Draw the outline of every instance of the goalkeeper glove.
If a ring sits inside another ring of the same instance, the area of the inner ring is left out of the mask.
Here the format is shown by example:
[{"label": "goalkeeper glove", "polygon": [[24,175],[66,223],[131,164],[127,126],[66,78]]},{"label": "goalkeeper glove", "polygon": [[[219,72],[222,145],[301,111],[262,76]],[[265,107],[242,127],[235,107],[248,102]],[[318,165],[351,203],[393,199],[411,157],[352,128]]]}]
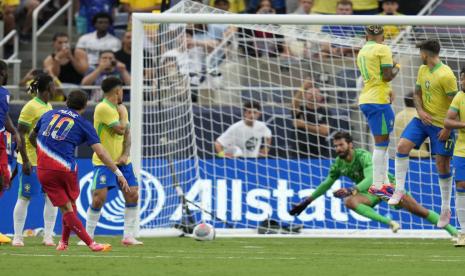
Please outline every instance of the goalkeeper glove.
[{"label": "goalkeeper glove", "polygon": [[334,197],[340,198],[344,198],[349,196],[351,195],[355,195],[357,193],[357,189],[354,185],[353,187],[347,188],[342,188],[338,190],[333,193]]},{"label": "goalkeeper glove", "polygon": [[306,209],[306,207],[314,200],[310,197],[305,197],[301,202],[297,204],[293,204],[292,206],[293,206],[291,210],[289,212],[290,215],[296,216],[300,214],[300,213]]}]

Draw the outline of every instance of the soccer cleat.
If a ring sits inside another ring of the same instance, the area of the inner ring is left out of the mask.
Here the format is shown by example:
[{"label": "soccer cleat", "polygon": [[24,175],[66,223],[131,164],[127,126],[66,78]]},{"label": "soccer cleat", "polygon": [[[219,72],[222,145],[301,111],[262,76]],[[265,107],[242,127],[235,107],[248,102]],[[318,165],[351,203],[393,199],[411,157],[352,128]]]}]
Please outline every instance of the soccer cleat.
[{"label": "soccer cleat", "polygon": [[133,237],[127,237],[125,238],[121,241],[122,245],[128,246],[137,245],[143,245],[143,242],[139,241]]},{"label": "soccer cleat", "polygon": [[81,240],[76,244],[79,246],[87,246],[85,242]]},{"label": "soccer cleat", "polygon": [[61,251],[66,251],[68,248],[68,244],[60,240],[57,247],[56,246],[56,250]]},{"label": "soccer cleat", "polygon": [[465,234],[459,234],[459,235],[456,242],[455,242],[454,246],[457,247],[465,247]]},{"label": "soccer cleat", "polygon": [[4,235],[0,233],[0,244],[10,243],[11,241],[11,239],[5,235]]},{"label": "soccer cleat", "polygon": [[46,246],[56,246],[56,243],[54,242],[52,237],[44,237],[43,241],[42,242],[43,245]]},{"label": "soccer cleat", "polygon": [[88,247],[94,252],[106,252],[111,251],[111,247],[112,248],[110,244],[101,244],[94,242]]},{"label": "soccer cleat", "polygon": [[451,214],[450,210],[446,210],[448,209],[441,211],[440,217],[437,223],[437,227],[442,228],[446,227],[449,223],[450,222]]},{"label": "soccer cleat", "polygon": [[24,243],[22,239],[23,238],[19,238],[15,237],[14,238],[12,242],[12,246],[17,247],[24,247]]},{"label": "soccer cleat", "polygon": [[395,221],[390,221],[389,223],[390,229],[391,229],[393,233],[397,233],[400,228],[400,224]]},{"label": "soccer cleat", "polygon": [[385,201],[390,200],[391,196],[392,197],[394,190],[394,186],[391,184],[383,184],[381,188],[379,189],[377,188],[373,185],[370,187],[368,191],[372,194],[378,197],[382,200]]},{"label": "soccer cleat", "polygon": [[392,193],[392,197],[388,200],[388,204],[391,205],[398,205],[402,199],[404,195],[404,192],[399,190],[395,190],[393,194]]}]

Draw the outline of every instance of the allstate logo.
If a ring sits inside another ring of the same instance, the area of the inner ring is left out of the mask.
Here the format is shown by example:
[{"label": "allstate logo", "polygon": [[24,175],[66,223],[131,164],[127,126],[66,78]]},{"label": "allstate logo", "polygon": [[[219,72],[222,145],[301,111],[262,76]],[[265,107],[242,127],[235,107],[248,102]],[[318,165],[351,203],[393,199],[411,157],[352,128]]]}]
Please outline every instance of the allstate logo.
[{"label": "allstate logo", "polygon": [[[147,172],[142,170],[140,175],[141,179],[139,186],[140,213],[140,221],[139,225],[142,226],[151,222],[154,221],[158,214],[162,211],[166,197],[165,192],[161,184],[154,176]],[[124,226],[124,217],[125,201],[122,192],[118,189],[115,188],[110,190],[107,196],[107,200],[103,208],[102,207],[101,217],[97,226],[104,229],[119,231],[123,230]],[[92,200],[92,192],[93,172],[91,171],[80,179],[80,186],[81,192],[80,196],[76,202],[77,210],[81,217],[86,218],[87,216],[87,210]]]}]

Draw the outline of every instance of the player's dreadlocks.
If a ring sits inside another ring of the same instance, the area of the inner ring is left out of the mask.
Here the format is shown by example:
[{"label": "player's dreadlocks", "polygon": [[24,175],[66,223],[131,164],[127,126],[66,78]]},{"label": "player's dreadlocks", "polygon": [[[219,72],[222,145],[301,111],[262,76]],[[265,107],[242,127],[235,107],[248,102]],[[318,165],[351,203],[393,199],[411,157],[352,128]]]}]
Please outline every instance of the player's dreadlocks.
[{"label": "player's dreadlocks", "polygon": [[40,73],[42,74],[37,75],[31,83],[27,91],[30,94],[34,94],[36,95],[48,90],[49,90],[50,84],[53,83],[53,78],[49,75],[44,73]]}]

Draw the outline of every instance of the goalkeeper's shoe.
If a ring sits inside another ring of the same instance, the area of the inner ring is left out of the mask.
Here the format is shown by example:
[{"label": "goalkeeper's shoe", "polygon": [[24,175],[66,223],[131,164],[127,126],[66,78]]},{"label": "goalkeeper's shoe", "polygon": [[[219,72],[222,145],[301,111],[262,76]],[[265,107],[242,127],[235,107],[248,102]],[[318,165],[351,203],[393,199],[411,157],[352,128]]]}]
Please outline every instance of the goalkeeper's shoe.
[{"label": "goalkeeper's shoe", "polygon": [[125,238],[121,241],[122,245],[126,246],[139,245],[143,245],[143,242],[139,241],[133,237],[127,237]]},{"label": "goalkeeper's shoe", "polygon": [[397,233],[400,228],[400,224],[395,221],[394,222],[393,220],[389,222],[390,229],[391,229],[393,233]]},{"label": "goalkeeper's shoe", "polygon": [[437,227],[442,228],[446,227],[450,222],[451,214],[450,210],[448,209],[446,209],[441,211],[440,217],[437,223]]},{"label": "goalkeeper's shoe", "polygon": [[94,252],[106,252],[111,251],[111,247],[112,248],[110,244],[101,244],[94,242],[88,246]]},{"label": "goalkeeper's shoe", "polygon": [[0,244],[9,243],[11,242],[11,239],[5,235],[4,235],[0,233]]},{"label": "goalkeeper's shoe", "polygon": [[398,205],[402,199],[404,195],[404,191],[399,190],[395,190],[392,196],[388,201],[388,204],[391,205]]},{"label": "goalkeeper's shoe", "polygon": [[17,247],[24,247],[24,243],[22,238],[18,237],[14,237],[14,238],[12,242],[12,246]]},{"label": "goalkeeper's shoe", "polygon": [[56,244],[51,236],[47,237],[44,237],[43,241],[42,242],[43,245],[46,246],[54,246],[52,247],[56,246]]},{"label": "goalkeeper's shoe", "polygon": [[381,188],[376,188],[373,184],[369,189],[369,193],[370,193],[378,197],[382,200],[385,201],[390,200],[390,199],[392,196],[395,188],[394,187],[392,184],[383,184]]},{"label": "goalkeeper's shoe", "polygon": [[61,251],[66,251],[68,248],[68,244],[65,242],[60,240],[57,247],[56,246],[56,250]]},{"label": "goalkeeper's shoe", "polygon": [[465,234],[459,234],[457,240],[454,245],[456,247],[465,247]]}]

